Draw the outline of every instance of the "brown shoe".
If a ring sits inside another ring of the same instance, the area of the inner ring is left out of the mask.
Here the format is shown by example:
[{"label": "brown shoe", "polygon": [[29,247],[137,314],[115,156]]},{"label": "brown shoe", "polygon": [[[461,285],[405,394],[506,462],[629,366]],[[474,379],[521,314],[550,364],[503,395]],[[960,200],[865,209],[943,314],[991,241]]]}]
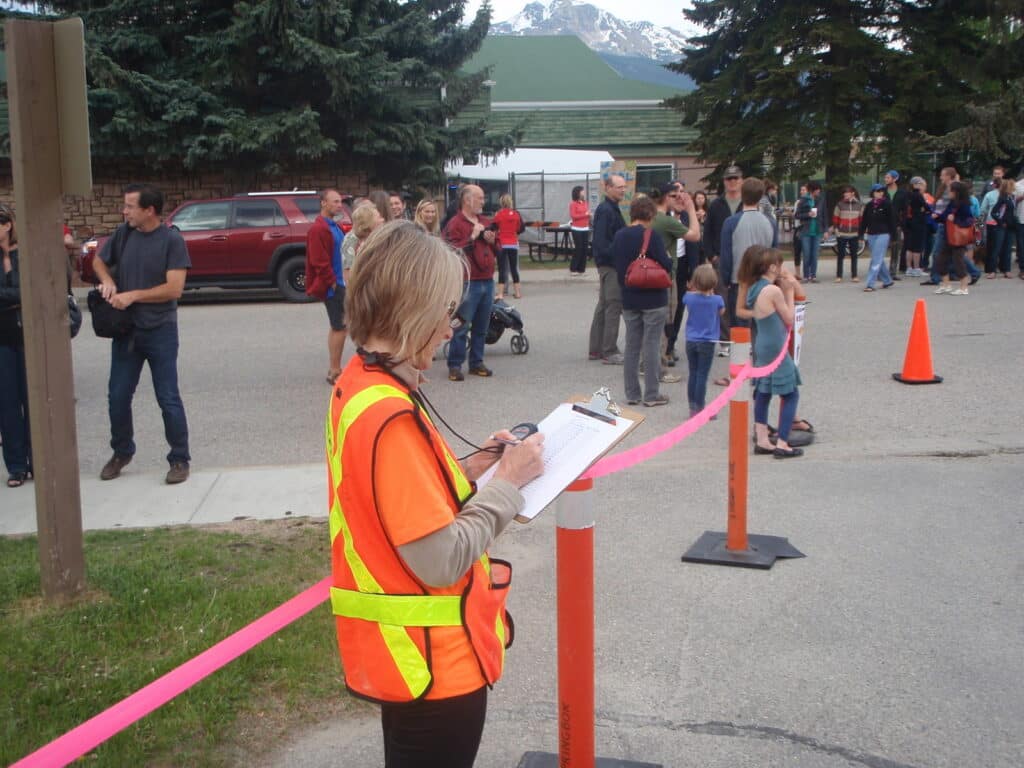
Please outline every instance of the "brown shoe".
[{"label": "brown shoe", "polygon": [[174,462],[171,465],[165,479],[166,484],[178,484],[184,482],[189,477],[189,464],[185,462]]},{"label": "brown shoe", "polygon": [[100,475],[100,479],[105,481],[117,478],[120,474],[123,468],[132,461],[132,456],[128,455],[120,455],[115,453],[102,469]]}]

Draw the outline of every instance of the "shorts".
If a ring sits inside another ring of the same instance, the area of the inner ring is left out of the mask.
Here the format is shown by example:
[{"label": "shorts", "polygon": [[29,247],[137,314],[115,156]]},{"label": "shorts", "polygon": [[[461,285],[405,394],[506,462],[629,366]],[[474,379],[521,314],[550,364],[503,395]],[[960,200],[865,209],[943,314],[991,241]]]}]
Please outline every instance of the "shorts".
[{"label": "shorts", "polygon": [[335,331],[344,331],[347,327],[345,321],[344,305],[345,299],[345,286],[341,285],[335,285],[334,290],[334,294],[324,300],[324,305],[326,309],[330,324],[331,329]]}]

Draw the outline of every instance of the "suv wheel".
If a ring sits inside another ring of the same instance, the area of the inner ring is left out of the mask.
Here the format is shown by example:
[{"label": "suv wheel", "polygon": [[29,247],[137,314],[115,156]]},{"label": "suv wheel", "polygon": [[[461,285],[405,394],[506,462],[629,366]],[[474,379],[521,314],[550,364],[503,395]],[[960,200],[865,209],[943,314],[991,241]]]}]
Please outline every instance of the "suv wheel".
[{"label": "suv wheel", "polygon": [[306,294],[305,271],[305,254],[297,254],[285,258],[279,266],[276,280],[278,289],[288,302],[309,302],[313,300]]}]

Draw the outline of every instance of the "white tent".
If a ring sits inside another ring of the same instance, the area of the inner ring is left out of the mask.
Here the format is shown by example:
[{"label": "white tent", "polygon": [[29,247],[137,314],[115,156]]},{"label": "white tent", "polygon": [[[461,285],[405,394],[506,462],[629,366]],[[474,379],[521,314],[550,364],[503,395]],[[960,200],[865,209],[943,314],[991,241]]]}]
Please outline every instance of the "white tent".
[{"label": "white tent", "polygon": [[613,162],[612,156],[604,151],[521,148],[505,156],[477,165],[450,164],[446,169],[449,178],[478,182],[488,187],[497,187],[512,194],[516,207],[526,220],[553,220],[565,223],[568,219],[568,208],[572,187],[583,186],[592,209],[599,202],[601,164]]},{"label": "white tent", "polygon": [[609,153],[602,151],[520,148],[505,156],[476,165],[450,164],[446,167],[446,172],[449,177],[471,180],[488,180],[501,181],[508,180],[510,174],[535,174],[570,175],[582,178],[588,174],[592,175],[599,174],[602,162],[610,162],[614,159]]}]

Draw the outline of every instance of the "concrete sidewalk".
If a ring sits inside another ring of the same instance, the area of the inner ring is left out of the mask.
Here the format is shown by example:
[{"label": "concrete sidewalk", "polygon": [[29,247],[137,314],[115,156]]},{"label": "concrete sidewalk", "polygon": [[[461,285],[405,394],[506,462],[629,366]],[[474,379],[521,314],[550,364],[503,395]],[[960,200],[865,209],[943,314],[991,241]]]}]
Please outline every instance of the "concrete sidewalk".
[{"label": "concrete sidewalk", "polygon": [[[194,471],[187,482],[177,485],[165,485],[162,473],[143,472],[136,474],[129,465],[120,477],[111,481],[103,481],[96,477],[82,477],[80,482],[83,529],[88,530],[146,527],[170,525],[222,523],[242,519],[276,519],[291,516],[326,516],[326,469],[324,464],[277,467],[253,467]],[[36,533],[36,515],[34,484],[30,482],[18,489],[0,488],[0,535]]]}]

